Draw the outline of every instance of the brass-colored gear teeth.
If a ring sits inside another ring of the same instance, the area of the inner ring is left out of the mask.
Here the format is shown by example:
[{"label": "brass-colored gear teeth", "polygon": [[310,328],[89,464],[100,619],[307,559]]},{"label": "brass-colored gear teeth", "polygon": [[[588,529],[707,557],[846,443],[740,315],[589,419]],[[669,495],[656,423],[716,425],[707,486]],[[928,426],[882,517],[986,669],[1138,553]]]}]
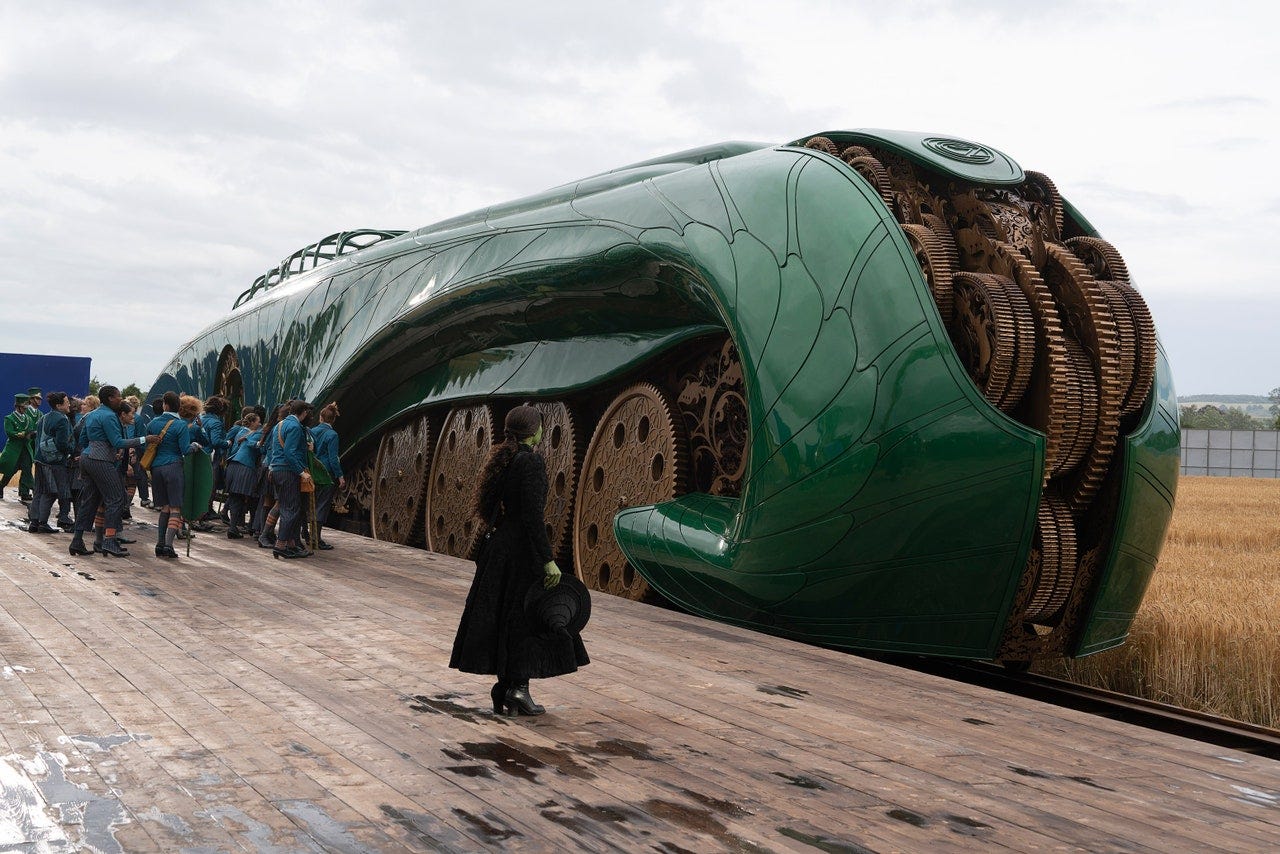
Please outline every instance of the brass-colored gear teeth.
[{"label": "brass-colored gear teeth", "polygon": [[892,186],[888,172],[880,162],[875,157],[859,157],[849,161],[849,165],[874,188],[886,205],[892,205]]},{"label": "brass-colored gear teeth", "polygon": [[960,267],[960,258],[956,242],[945,220],[937,214],[927,213],[921,215],[923,224],[931,229],[942,245],[948,263],[953,271],[958,271]]},{"label": "brass-colored gear teeth", "polygon": [[818,150],[836,157],[840,156],[840,150],[831,139],[821,136],[816,136],[811,138],[806,142],[804,147],[811,149]]},{"label": "brass-colored gear teeth", "polygon": [[1048,244],[1045,277],[1068,321],[1071,333],[1078,339],[1095,379],[1096,397],[1096,424],[1092,439],[1074,488],[1068,494],[1069,503],[1077,508],[1087,505],[1097,493],[1110,467],[1118,442],[1122,407],[1129,380],[1123,371],[1121,348],[1112,301],[1075,255],[1060,244]]},{"label": "brass-colored gear teeth", "polygon": [[572,411],[564,403],[557,401],[545,401],[531,404],[542,413],[543,438],[537,447],[537,452],[545,461],[548,478],[548,496],[545,509],[545,523],[549,542],[556,557],[563,560],[569,549],[569,535],[572,528],[574,496],[578,482],[581,442]]},{"label": "brass-colored gear teeth", "polygon": [[643,381],[625,389],[614,398],[599,421],[583,461],[577,492],[573,529],[573,550],[576,571],[589,588],[636,600],[650,598],[648,583],[631,568],[613,534],[613,517],[622,508],[658,503],[683,494],[687,481],[686,441],[681,421],[673,416],[673,410],[664,392],[654,385]]},{"label": "brass-colored gear teeth", "polygon": [[478,475],[482,472],[494,444],[494,424],[493,411],[488,405],[452,408],[441,428],[428,482],[424,516],[427,548],[432,551],[461,558],[468,553],[477,526],[485,523],[473,517],[474,490]]},{"label": "brass-colored gear teeth", "polygon": [[854,159],[860,157],[872,157],[873,155],[870,149],[860,145],[852,145],[845,148],[839,155],[845,162],[849,162]]},{"label": "brass-colored gear teeth", "polygon": [[954,314],[952,280],[955,269],[951,264],[945,246],[933,231],[924,225],[906,224],[902,227],[921,268],[945,326],[950,327]]},{"label": "brass-colored gear teeth", "polygon": [[1117,283],[1100,279],[1097,284],[1110,305],[1117,332],[1117,370],[1121,384],[1121,409],[1124,410],[1124,402],[1131,395],[1136,383],[1135,373],[1138,359],[1138,331],[1134,316],[1122,291]]},{"label": "brass-colored gear teeth", "polygon": [[1086,266],[1096,279],[1130,283],[1130,277],[1125,263],[1122,257],[1112,244],[1100,238],[1084,236],[1069,238],[1065,244]]},{"label": "brass-colored gear teeth", "polygon": [[1053,475],[1060,475],[1074,469],[1082,463],[1093,446],[1098,427],[1099,395],[1092,361],[1079,342],[1067,336],[1065,343],[1068,356],[1069,370],[1065,411],[1067,416],[1063,426],[1062,451],[1055,463]]},{"label": "brass-colored gear teeth", "polygon": [[1063,223],[1063,206],[1061,198],[1053,181],[1042,173],[1027,170],[1025,174],[1022,196],[1032,202],[1040,205],[1043,216],[1039,220],[1046,231],[1045,241],[1055,241],[1060,239]]},{"label": "brass-colored gear teeth", "polygon": [[1000,242],[983,248],[989,255],[988,263],[992,272],[1011,278],[1022,290],[1031,306],[1037,329],[1037,362],[1041,367],[1041,375],[1033,380],[1029,395],[1033,401],[1028,415],[1030,425],[1046,433],[1045,464],[1045,481],[1057,470],[1067,423],[1073,417],[1068,409],[1069,379],[1069,360],[1065,342],[1066,338],[1057,305],[1042,277],[1029,260],[1009,244]]},{"label": "brass-colored gear teeth", "polygon": [[409,543],[419,533],[418,522],[424,484],[432,452],[431,427],[428,415],[422,414],[383,435],[376,458],[371,517],[373,538],[403,545]]},{"label": "brass-colored gear teeth", "polygon": [[1126,282],[1111,282],[1125,300],[1136,332],[1136,339],[1134,380],[1123,405],[1123,414],[1127,416],[1137,413],[1143,409],[1151,392],[1156,369],[1157,352],[1155,327],[1149,310],[1140,294]]},{"label": "brass-colored gear teeth", "polygon": [[1049,490],[1042,493],[1037,513],[1037,525],[1035,550],[1039,551],[1039,567],[1028,567],[1038,570],[1038,577],[1025,618],[1032,622],[1042,622],[1052,619],[1065,605],[1075,581],[1077,566],[1077,535],[1074,519],[1065,501]]},{"label": "brass-colored gear teeth", "polygon": [[1071,507],[1083,508],[1093,499],[1110,469],[1120,438],[1120,418],[1129,381],[1125,374],[1114,307],[1105,290],[1068,248],[1055,243],[1049,243],[1046,273],[1075,334],[1091,359],[1097,382],[1097,429],[1082,468],[1068,497]]},{"label": "brass-colored gear teeth", "polygon": [[998,407],[1007,412],[1014,409],[1026,392],[1035,358],[1035,322],[1025,296],[1013,281],[993,274],[959,273],[952,278],[956,311],[952,337],[959,355],[981,392]]}]

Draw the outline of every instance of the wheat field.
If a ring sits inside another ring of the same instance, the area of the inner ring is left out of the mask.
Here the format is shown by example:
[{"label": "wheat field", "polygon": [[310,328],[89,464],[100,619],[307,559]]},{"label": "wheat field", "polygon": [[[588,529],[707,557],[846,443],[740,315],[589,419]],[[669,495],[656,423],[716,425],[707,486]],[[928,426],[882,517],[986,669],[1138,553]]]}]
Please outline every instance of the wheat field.
[{"label": "wheat field", "polygon": [[1158,567],[1124,646],[1075,661],[1045,662],[1035,670],[1090,685],[1280,729],[1280,480],[1241,478],[1183,477],[1179,481],[1173,517]]}]

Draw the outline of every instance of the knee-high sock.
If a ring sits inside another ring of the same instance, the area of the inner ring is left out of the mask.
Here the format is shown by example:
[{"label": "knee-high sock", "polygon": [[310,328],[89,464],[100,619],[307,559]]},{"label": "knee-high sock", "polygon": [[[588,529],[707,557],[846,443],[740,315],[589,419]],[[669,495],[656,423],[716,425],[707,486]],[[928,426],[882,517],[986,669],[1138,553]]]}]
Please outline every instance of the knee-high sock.
[{"label": "knee-high sock", "polygon": [[165,534],[165,543],[167,547],[172,548],[178,532],[181,526],[181,518],[180,514],[171,514],[168,523]]},{"label": "knee-high sock", "polygon": [[166,509],[160,512],[157,523],[157,548],[166,545],[166,538],[169,520],[171,515],[169,511]]}]

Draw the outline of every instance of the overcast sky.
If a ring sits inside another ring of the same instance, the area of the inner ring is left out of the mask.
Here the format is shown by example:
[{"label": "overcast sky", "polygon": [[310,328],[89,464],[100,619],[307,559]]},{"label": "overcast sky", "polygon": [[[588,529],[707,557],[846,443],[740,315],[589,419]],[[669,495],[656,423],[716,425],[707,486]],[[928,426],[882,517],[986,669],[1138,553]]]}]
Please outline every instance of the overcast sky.
[{"label": "overcast sky", "polygon": [[938,132],[999,147],[1026,168],[1043,171],[1118,249],[1150,305],[1172,361],[1179,393],[1264,393],[1280,384],[1280,190],[1278,14],[1264,2],[882,2],[514,3],[400,2],[36,3],[0,0],[0,283],[5,323],[0,351],[88,355],[102,381],[147,386],[181,343],[229,310],[237,294],[283,257],[327,234],[355,227],[410,229],[621,165],[703,144],[734,139],[782,142],[824,130],[872,126]]}]

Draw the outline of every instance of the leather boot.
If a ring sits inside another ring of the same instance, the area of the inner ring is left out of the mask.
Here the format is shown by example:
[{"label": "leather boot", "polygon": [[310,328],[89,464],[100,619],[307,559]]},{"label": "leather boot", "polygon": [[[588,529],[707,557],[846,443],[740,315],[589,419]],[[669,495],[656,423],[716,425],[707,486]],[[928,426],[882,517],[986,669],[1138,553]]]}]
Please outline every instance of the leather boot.
[{"label": "leather boot", "polygon": [[492,688],[490,694],[493,706],[493,710],[495,715],[503,713],[504,700],[508,687],[508,683],[504,680],[500,678]]},{"label": "leather boot", "polygon": [[506,692],[504,699],[505,707],[505,714],[510,717],[514,717],[518,715],[535,716],[545,714],[545,708],[533,701],[529,689],[528,680],[511,685]]},{"label": "leather boot", "polygon": [[69,546],[69,554],[73,556],[85,556],[92,555],[94,552],[86,548],[83,540],[83,536],[82,532],[76,532]]},{"label": "leather boot", "polygon": [[115,557],[127,557],[129,552],[120,545],[116,537],[106,537],[103,541],[98,550],[107,555]]}]

